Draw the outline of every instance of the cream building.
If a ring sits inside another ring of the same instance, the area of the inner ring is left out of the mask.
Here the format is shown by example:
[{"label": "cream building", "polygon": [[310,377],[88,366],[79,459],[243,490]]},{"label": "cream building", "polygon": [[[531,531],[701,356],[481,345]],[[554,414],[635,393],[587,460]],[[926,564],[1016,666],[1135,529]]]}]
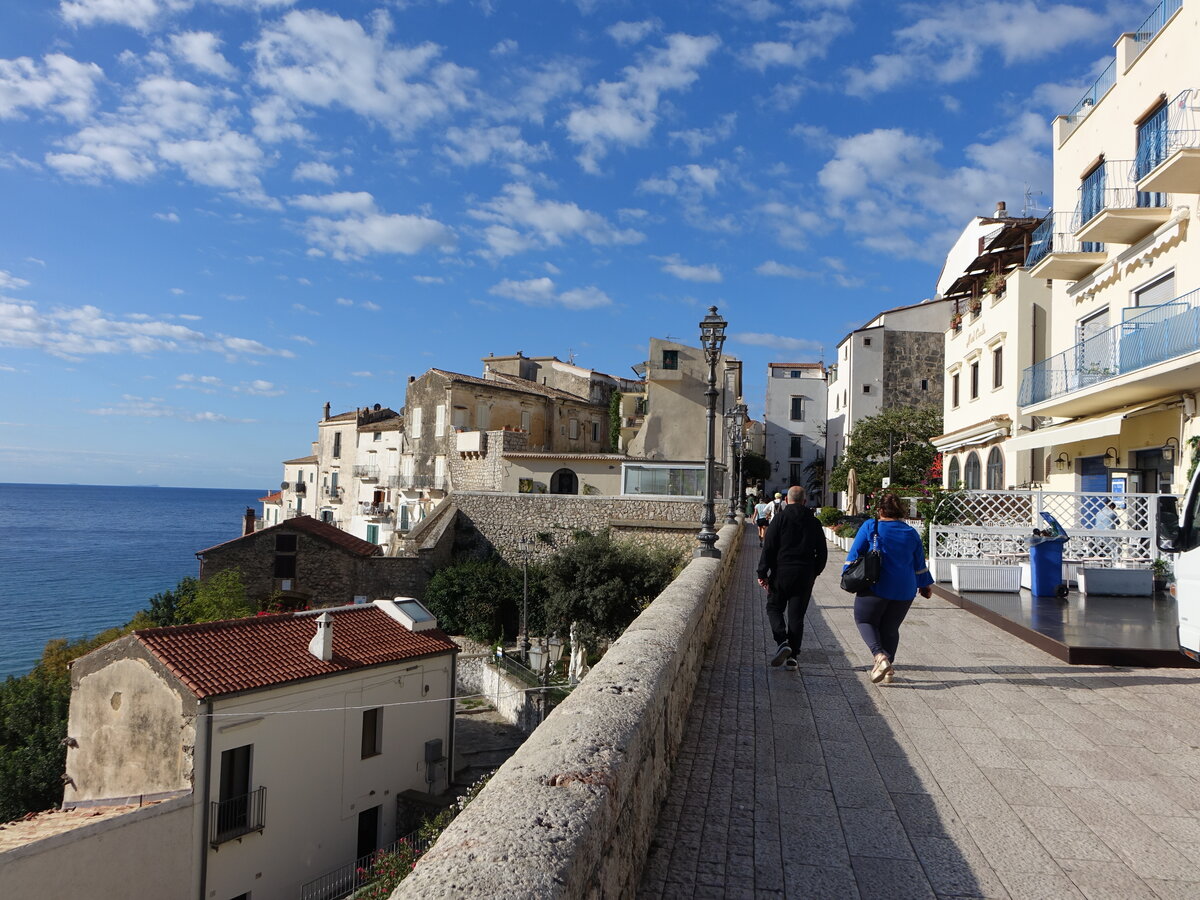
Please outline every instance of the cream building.
[{"label": "cream building", "polygon": [[1005,489],[1042,481],[1041,451],[1009,450],[1009,436],[1029,431],[1032,418],[1021,414],[1017,400],[1021,374],[1033,361],[1045,358],[1050,292],[1045,283],[1022,268],[1040,218],[1009,217],[1002,202],[993,216],[973,218],[949,252],[937,285],[937,294],[949,304],[944,356],[943,433],[932,442],[943,455],[943,483],[977,489]]},{"label": "cream building", "polygon": [[1200,235],[1192,235],[1200,194],[1200,68],[1195,51],[1200,39],[1200,2],[1164,0],[1141,25],[1117,38],[1114,58],[1074,108],[1054,120],[1054,210],[1036,232],[1027,262],[1030,276],[1053,283],[1047,356],[1023,371],[1019,407],[1039,428],[1010,440],[1009,447],[1037,451],[1048,487],[1064,490],[1180,491],[1192,456],[1188,441],[1195,433],[1196,391],[1200,386]]},{"label": "cream building", "polygon": [[[772,469],[766,486],[770,491],[793,485],[809,486],[810,466],[824,458],[825,442],[827,386],[824,364],[819,363],[769,363],[764,415],[765,455]],[[819,490],[809,490],[809,505],[821,505],[823,498],[823,484]]]}]

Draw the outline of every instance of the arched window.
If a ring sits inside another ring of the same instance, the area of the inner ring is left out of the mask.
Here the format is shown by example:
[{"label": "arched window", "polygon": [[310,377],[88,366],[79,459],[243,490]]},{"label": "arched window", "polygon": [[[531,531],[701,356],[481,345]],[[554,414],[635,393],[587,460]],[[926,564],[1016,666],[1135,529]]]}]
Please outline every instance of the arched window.
[{"label": "arched window", "polygon": [[1004,487],[1004,466],[1003,455],[998,447],[993,447],[988,456],[986,481],[988,490],[1002,490]]},{"label": "arched window", "polygon": [[977,452],[972,451],[967,457],[964,469],[964,477],[965,487],[970,490],[978,490],[981,485],[981,466]]},{"label": "arched window", "polygon": [[578,494],[578,480],[576,474],[571,470],[566,468],[562,468],[553,473],[550,483],[550,494]]},{"label": "arched window", "polygon": [[951,457],[948,469],[947,487],[953,489],[959,487],[961,479],[960,476],[960,464],[957,457]]}]

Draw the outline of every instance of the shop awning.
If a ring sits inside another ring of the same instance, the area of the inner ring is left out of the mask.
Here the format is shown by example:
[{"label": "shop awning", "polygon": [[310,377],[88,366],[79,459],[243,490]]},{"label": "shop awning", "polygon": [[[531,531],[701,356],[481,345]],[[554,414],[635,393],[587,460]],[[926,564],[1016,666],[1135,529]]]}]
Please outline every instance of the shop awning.
[{"label": "shop awning", "polygon": [[1062,445],[1097,438],[1119,435],[1125,419],[1148,408],[1159,405],[1155,403],[1128,407],[1104,414],[1088,417],[1022,434],[1007,441],[1005,447],[1009,450],[1027,450]]}]

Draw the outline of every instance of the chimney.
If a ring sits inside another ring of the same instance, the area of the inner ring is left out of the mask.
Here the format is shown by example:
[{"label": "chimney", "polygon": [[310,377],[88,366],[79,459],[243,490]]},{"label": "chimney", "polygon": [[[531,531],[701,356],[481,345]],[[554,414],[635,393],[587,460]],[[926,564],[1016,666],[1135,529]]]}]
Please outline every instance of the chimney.
[{"label": "chimney", "polygon": [[315,657],[323,661],[330,661],[332,657],[332,642],[333,638],[332,617],[328,612],[323,612],[316,619],[317,631],[308,646],[308,651]]},{"label": "chimney", "polygon": [[255,530],[256,517],[253,508],[247,507],[245,511],[244,518],[243,536],[253,534]]},{"label": "chimney", "polygon": [[1006,203],[1003,201],[999,201],[996,210],[994,218],[1006,218],[1008,215],[1006,208]]},{"label": "chimney", "polygon": [[323,420],[327,420],[330,418],[331,406],[330,402],[325,402],[323,410]]}]

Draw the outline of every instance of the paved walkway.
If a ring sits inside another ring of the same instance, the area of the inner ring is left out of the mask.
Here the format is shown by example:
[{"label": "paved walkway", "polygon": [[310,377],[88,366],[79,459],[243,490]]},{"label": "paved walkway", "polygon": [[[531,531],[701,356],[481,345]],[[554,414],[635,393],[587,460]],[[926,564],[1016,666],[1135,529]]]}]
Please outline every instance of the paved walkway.
[{"label": "paved walkway", "polygon": [[761,590],[754,581],[758,539],[749,535],[700,680],[688,728],[643,876],[640,897],[933,898],[1195,898],[1200,896],[1200,675],[1188,670],[1143,670],[1069,666],[941,600],[918,600],[902,629],[896,682],[875,687],[866,676],[869,658],[852,621],[852,598],[836,584],[844,554],[834,549],[809,611],[799,673],[766,666],[769,639]]}]

